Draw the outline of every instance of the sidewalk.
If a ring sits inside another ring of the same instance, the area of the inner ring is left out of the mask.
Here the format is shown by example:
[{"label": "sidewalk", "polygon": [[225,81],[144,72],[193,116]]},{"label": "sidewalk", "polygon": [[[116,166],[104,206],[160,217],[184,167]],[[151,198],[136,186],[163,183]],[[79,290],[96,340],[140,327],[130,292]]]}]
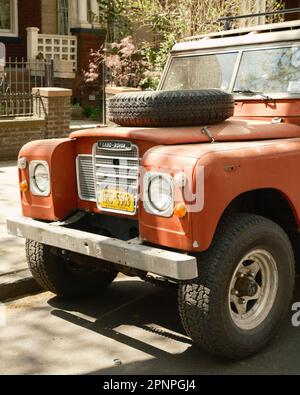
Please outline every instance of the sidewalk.
[{"label": "sidewalk", "polygon": [[91,129],[101,127],[103,127],[104,126],[100,124],[100,121],[84,120],[71,120],[70,127],[70,133],[73,132],[80,130],[87,129]]},{"label": "sidewalk", "polygon": [[24,247],[24,240],[11,236],[6,233],[6,219],[10,216],[15,216],[20,214],[20,207],[17,168],[15,162],[1,162],[0,165],[0,300],[16,297],[20,294],[37,291],[37,285],[29,273],[26,262]]}]

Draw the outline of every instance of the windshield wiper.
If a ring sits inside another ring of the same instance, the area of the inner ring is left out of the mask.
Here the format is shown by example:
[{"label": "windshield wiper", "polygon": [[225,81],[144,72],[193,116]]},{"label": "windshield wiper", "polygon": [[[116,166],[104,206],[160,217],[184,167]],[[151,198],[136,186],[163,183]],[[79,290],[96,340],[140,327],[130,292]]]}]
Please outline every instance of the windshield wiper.
[{"label": "windshield wiper", "polygon": [[261,92],[257,91],[248,90],[244,89],[246,90],[234,90],[233,93],[238,93],[251,96],[259,96],[264,100],[268,102],[269,101],[273,101],[275,104],[275,100],[267,95],[266,95]]}]

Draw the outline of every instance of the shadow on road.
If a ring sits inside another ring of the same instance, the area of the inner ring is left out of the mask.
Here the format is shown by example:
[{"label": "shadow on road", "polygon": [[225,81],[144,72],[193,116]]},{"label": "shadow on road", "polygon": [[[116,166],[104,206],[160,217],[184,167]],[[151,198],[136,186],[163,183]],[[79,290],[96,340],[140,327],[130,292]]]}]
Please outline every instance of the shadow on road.
[{"label": "shadow on road", "polygon": [[[136,280],[117,282],[104,294],[92,299],[84,299],[68,301],[54,298],[48,302],[53,309],[52,314],[75,325],[79,326],[126,345],[134,350],[143,352],[149,355],[150,359],[135,362],[95,371],[89,374],[215,374],[288,374],[300,374],[300,340],[299,333],[300,329],[292,327],[289,321],[268,348],[259,354],[245,360],[236,362],[221,360],[210,356],[193,346],[191,341],[185,334],[178,317],[176,292],[154,287]],[[174,352],[173,347],[174,343],[182,345],[183,352]],[[123,325],[130,328],[124,334],[124,330],[119,330]],[[137,327],[141,334],[139,337],[135,336]]]}]

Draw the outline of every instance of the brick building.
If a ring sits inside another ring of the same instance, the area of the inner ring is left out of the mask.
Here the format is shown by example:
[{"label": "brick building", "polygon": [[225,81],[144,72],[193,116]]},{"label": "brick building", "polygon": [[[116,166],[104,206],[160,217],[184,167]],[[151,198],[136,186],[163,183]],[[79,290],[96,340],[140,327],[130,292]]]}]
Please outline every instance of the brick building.
[{"label": "brick building", "polygon": [[53,60],[55,85],[63,87],[72,88],[75,97],[80,97],[80,88],[82,76],[82,70],[87,67],[90,50],[99,48],[105,39],[105,32],[96,21],[99,14],[99,6],[97,0],[0,0],[0,41],[6,45],[6,57],[21,60],[22,58],[30,60],[40,58]]},{"label": "brick building", "polygon": [[[38,58],[53,60],[54,74],[56,86],[72,89],[74,97],[84,105],[94,106],[101,98],[101,91],[83,91],[82,78],[82,70],[87,68],[91,48],[98,49],[105,40],[105,32],[97,22],[99,14],[98,0],[0,0],[0,41],[6,45],[6,58],[34,60]],[[242,0],[242,8],[245,13],[254,7],[258,11],[265,11],[267,0]],[[284,0],[285,8],[300,7],[300,0]],[[299,18],[300,14],[285,15],[286,20]],[[139,38],[145,38],[139,26],[135,35]],[[256,23],[264,23],[265,18],[257,18]],[[248,24],[247,20],[243,19],[241,23]]]}]

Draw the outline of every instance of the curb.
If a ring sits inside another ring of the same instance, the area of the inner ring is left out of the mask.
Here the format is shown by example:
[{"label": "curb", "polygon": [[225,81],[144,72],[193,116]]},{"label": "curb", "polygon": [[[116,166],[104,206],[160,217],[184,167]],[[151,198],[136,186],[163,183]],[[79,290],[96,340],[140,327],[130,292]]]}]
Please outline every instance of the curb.
[{"label": "curb", "polygon": [[33,278],[29,270],[30,269],[24,269],[19,271],[7,274],[0,275],[0,301],[4,301],[8,299],[11,299],[24,296],[24,295],[41,291],[42,289]]}]

